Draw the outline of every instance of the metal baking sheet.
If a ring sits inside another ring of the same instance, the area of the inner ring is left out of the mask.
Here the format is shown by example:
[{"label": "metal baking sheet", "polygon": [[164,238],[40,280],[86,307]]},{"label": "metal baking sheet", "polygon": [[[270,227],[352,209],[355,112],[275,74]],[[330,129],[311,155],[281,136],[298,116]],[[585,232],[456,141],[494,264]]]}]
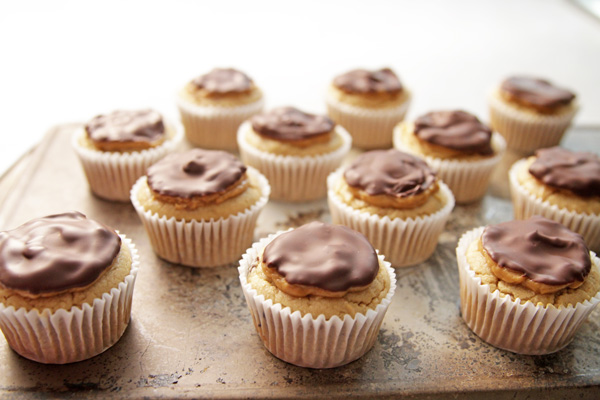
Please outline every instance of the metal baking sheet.
[{"label": "metal baking sheet", "polygon": [[[3,202],[0,211],[0,229],[10,229],[32,218],[73,209],[81,211],[123,232],[134,240],[141,253],[141,265],[134,294],[131,324],[119,342],[106,352],[87,361],[61,366],[42,365],[20,357],[0,337],[0,397],[23,398],[69,397],[136,398],[337,398],[363,397],[460,398],[598,398],[600,391],[600,310],[596,310],[582,327],[571,345],[558,353],[546,356],[523,356],[497,349],[484,343],[467,328],[459,314],[458,276],[454,251],[459,236],[470,227],[512,219],[512,212],[509,200],[488,195],[481,203],[456,208],[433,256],[420,266],[397,270],[398,288],[384,321],[377,343],[369,353],[349,365],[329,370],[315,370],[297,367],[278,360],[264,348],[254,328],[241,291],[236,266],[207,269],[194,269],[167,263],[154,255],[141,224],[131,205],[107,202],[90,195],[82,170],[70,146],[70,137],[75,125],[64,125],[50,131],[34,152],[0,182]],[[268,203],[259,220],[255,238],[312,220],[331,220],[324,200],[305,204]],[[600,136],[597,130],[578,130],[569,134],[565,145],[572,149],[600,148]]]}]

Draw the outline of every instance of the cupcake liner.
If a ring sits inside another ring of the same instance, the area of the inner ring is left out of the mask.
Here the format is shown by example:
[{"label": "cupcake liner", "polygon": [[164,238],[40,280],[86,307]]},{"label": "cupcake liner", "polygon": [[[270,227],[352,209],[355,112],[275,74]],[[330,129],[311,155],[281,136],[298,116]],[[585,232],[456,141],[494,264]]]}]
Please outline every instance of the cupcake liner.
[{"label": "cupcake liner", "polygon": [[159,257],[176,264],[180,264],[192,267],[215,267],[235,262],[252,242],[257,219],[261,211],[268,201],[270,190],[269,183],[265,177],[252,168],[248,168],[249,173],[257,177],[262,194],[254,205],[240,213],[223,218],[197,221],[178,220],[174,217],[161,216],[144,208],[137,199],[137,194],[141,185],[146,185],[146,176],[140,178],[131,190],[131,201],[142,222],[150,240],[151,245],[154,251]]},{"label": "cupcake liner", "polygon": [[129,247],[132,257],[131,271],[119,285],[95,300],[92,305],[86,303],[79,307],[73,306],[70,310],[62,309],[53,312],[49,309],[40,310],[34,309],[27,311],[24,307],[16,309],[12,306],[8,307],[0,303],[0,327],[9,345],[15,352],[28,359],[42,363],[53,364],[62,364],[75,362],[91,358],[105,351],[119,340],[129,323],[133,291],[139,265],[139,258],[137,250],[129,238],[120,235],[124,243]]},{"label": "cupcake liner", "polygon": [[341,165],[343,159],[351,148],[352,138],[344,128],[337,125],[334,131],[341,136],[343,143],[341,147],[329,153],[312,156],[285,156],[273,154],[259,150],[247,142],[245,135],[251,127],[250,122],[245,122],[238,131],[238,142],[242,161],[247,165],[253,166],[266,176],[272,189],[271,199],[295,202],[314,200],[325,197],[327,190],[326,181],[329,174]]},{"label": "cupcake liner", "polygon": [[262,98],[252,103],[240,106],[232,107],[209,107],[196,105],[178,97],[177,102],[181,117],[182,122],[185,128],[185,133],[187,140],[196,146],[208,149],[222,149],[232,151],[237,151],[236,134],[240,125],[252,116],[261,112],[264,106],[264,99]]},{"label": "cupcake liner", "polygon": [[580,213],[562,208],[540,199],[530,193],[519,184],[517,177],[517,172],[528,160],[522,159],[514,164],[509,173],[510,188],[513,206],[513,210],[515,219],[526,219],[534,215],[539,215],[553,220],[560,223],[573,231],[582,235],[589,249],[596,251],[600,251],[600,215]]},{"label": "cupcake liner", "polygon": [[406,267],[421,263],[430,257],[435,250],[440,235],[443,231],[447,220],[455,204],[454,198],[449,188],[443,182],[439,182],[440,191],[447,200],[446,204],[438,211],[430,215],[414,218],[405,219],[384,217],[355,209],[345,204],[333,190],[336,182],[342,178],[343,169],[339,169],[328,177],[328,201],[333,223],[347,226],[365,235],[370,242],[385,255],[394,267]]},{"label": "cupcake liner", "polygon": [[82,146],[79,141],[85,134],[84,129],[78,129],[72,137],[72,145],[81,162],[91,190],[97,196],[107,200],[123,202],[128,202],[131,188],[138,178],[144,175],[148,167],[176,149],[182,141],[183,135],[181,125],[166,122],[174,133],[173,137],[156,147],[136,152],[125,153],[100,151]]},{"label": "cupcake liner", "polygon": [[371,349],[376,341],[382,321],[389,306],[396,287],[395,273],[383,256],[378,256],[390,276],[390,288],[385,298],[373,309],[369,309],[366,314],[358,313],[353,317],[345,315],[343,319],[335,316],[326,321],[324,314],[314,317],[310,313],[302,316],[300,311],[293,311],[288,307],[283,308],[281,304],[273,304],[272,300],[266,300],[246,281],[251,264],[257,257],[261,249],[282,232],[278,232],[253,244],[242,257],[239,268],[241,286],[258,333],[267,349],[277,358],[297,366],[313,368],[332,368],[347,364],[359,358]]},{"label": "cupcake liner", "polygon": [[402,142],[401,135],[403,127],[400,123],[394,130],[394,147],[402,151],[413,154],[426,160],[432,169],[437,172],[440,179],[444,181],[452,191],[457,203],[469,203],[481,199],[485,194],[488,188],[492,174],[502,158],[506,147],[506,142],[500,134],[494,132],[491,140],[495,155],[484,159],[469,161],[437,158],[421,154],[414,151]]},{"label": "cupcake liner", "polygon": [[[471,330],[483,340],[496,347],[516,353],[522,354],[539,355],[553,353],[567,346],[572,340],[577,330],[600,301],[600,292],[590,300],[565,307],[534,305],[531,301],[521,305],[520,299],[513,300],[507,295],[501,295],[498,290],[491,292],[489,285],[481,283],[481,278],[477,277],[468,264],[466,254],[469,245],[481,236],[484,226],[464,233],[456,248],[460,282],[461,311],[464,320]],[[600,259],[591,253],[593,264],[600,265]]]},{"label": "cupcake liner", "polygon": [[488,96],[490,113],[490,124],[492,128],[502,134],[506,140],[508,148],[525,153],[531,153],[535,150],[540,148],[551,147],[559,144],[564,134],[578,110],[577,104],[568,112],[558,115],[547,115],[530,113],[511,106],[498,97],[494,91]]},{"label": "cupcake liner", "polygon": [[394,127],[403,120],[410,104],[411,99],[410,95],[401,105],[392,108],[376,109],[361,108],[346,104],[339,101],[328,95],[326,101],[329,116],[337,123],[345,127],[352,136],[353,146],[364,149],[387,148],[392,147],[392,136]]}]

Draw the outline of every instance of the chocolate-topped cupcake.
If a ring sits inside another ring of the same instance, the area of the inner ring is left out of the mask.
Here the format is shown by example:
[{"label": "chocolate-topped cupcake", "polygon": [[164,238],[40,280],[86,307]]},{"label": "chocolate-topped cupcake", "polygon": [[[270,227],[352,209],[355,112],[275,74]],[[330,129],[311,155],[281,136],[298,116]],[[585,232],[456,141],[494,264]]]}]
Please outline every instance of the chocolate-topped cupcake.
[{"label": "chocolate-topped cupcake", "polygon": [[260,112],[264,105],[263,93],[249,76],[238,70],[230,68],[217,68],[192,80],[178,93],[177,102],[188,141],[198,147],[213,149],[236,150],[236,133],[240,124],[251,116]]},{"label": "chocolate-topped cupcake", "polygon": [[[256,328],[267,349],[278,358],[296,365],[314,368],[330,368],[346,364],[360,357],[373,346],[381,323],[395,289],[395,273],[363,235],[346,227],[326,224],[319,222],[312,222],[296,229],[272,235],[260,241],[247,251],[240,262],[240,280]],[[343,328],[345,338],[349,337],[351,341],[340,341]]]},{"label": "chocolate-topped cupcake", "polygon": [[395,267],[414,265],[427,259],[433,252],[437,244],[437,240],[454,205],[454,198],[450,190],[438,177],[425,161],[410,154],[391,149],[370,151],[362,154],[347,167],[339,169],[328,177],[328,199],[333,222],[345,225],[365,234],[374,245],[382,251]]},{"label": "chocolate-topped cupcake", "polygon": [[163,119],[161,114],[154,110],[148,109],[141,110],[119,110],[94,117],[74,133],[72,144],[81,162],[92,192],[96,195],[104,199],[116,201],[128,201],[130,189],[137,179],[145,173],[146,168],[174,150],[181,142],[183,135],[181,127]]},{"label": "chocolate-topped cupcake", "polygon": [[493,129],[504,136],[510,149],[527,155],[539,148],[554,146],[558,144],[577,111],[576,95],[570,91],[556,86],[544,79],[526,76],[511,76],[503,81],[491,94],[489,98],[490,114],[490,123]]},{"label": "chocolate-topped cupcake", "polygon": [[348,152],[351,146],[351,139],[348,133],[326,116],[306,113],[293,107],[280,107],[254,116],[240,127],[238,134],[238,143],[242,160],[247,164],[253,166],[266,175],[273,189],[272,199],[289,201],[304,201],[317,199],[325,196],[326,190],[325,182],[327,175],[340,165],[343,158]]},{"label": "chocolate-topped cupcake", "polygon": [[450,111],[433,111],[419,117],[412,123],[403,122],[397,125],[394,130],[394,147],[400,150],[409,152],[425,159],[451,189],[458,203],[467,203],[478,200],[484,196],[488,186],[492,172],[500,160],[505,148],[505,142],[499,134],[495,133],[475,116],[464,111],[454,110]]},{"label": "chocolate-topped cupcake", "polygon": [[595,154],[583,152],[574,152],[558,147],[537,150],[534,156],[519,161],[514,164],[509,173],[511,193],[515,218],[522,219],[538,214],[554,220],[563,224],[583,236],[589,248],[596,251],[600,251],[600,158]]},{"label": "chocolate-topped cupcake", "polygon": [[[250,167],[246,167],[241,161],[231,154],[224,151],[193,149],[186,152],[172,154],[149,168],[146,176],[140,178],[131,191],[131,200],[147,231],[153,248],[158,256],[171,262],[192,266],[216,266],[234,262],[251,242],[257,217],[267,201],[270,191],[269,184],[262,174]],[[227,237],[222,236],[221,232],[228,232]]]},{"label": "chocolate-topped cupcake", "polygon": [[525,220],[517,220],[475,229],[464,234],[458,243],[457,254],[461,285],[461,308],[463,317],[468,326],[485,341],[497,347],[523,354],[548,354],[559,350],[569,344],[579,326],[600,301],[600,284],[599,259],[589,251],[582,237],[557,222],[538,216]]},{"label": "chocolate-topped cupcake", "polygon": [[76,212],[70,212],[34,219],[10,231],[0,232],[0,326],[10,346],[20,355],[38,362],[60,364],[74,362],[93,357],[113,345],[121,336],[128,324],[130,316],[132,293],[138,266],[137,252],[131,241],[119,235],[113,230]]},{"label": "chocolate-topped cupcake", "polygon": [[377,70],[356,69],[335,77],[327,92],[326,101],[329,115],[333,120],[347,128],[352,136],[355,146],[367,149],[389,147],[392,143],[392,131],[394,126],[404,118],[410,102],[411,94],[402,84],[397,75],[389,67]]}]

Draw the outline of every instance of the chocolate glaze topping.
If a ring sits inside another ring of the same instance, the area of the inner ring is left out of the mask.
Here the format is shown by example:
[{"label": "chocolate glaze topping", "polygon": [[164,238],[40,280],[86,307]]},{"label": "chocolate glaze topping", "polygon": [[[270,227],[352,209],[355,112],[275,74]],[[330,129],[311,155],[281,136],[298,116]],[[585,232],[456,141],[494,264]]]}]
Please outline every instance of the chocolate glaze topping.
[{"label": "chocolate glaze topping", "polygon": [[353,70],[336,77],[333,82],[333,85],[344,92],[354,94],[379,93],[399,93],[403,90],[403,86],[395,73],[389,67],[374,71],[370,71],[362,69]]},{"label": "chocolate glaze topping", "polygon": [[159,113],[153,110],[147,109],[143,110],[128,111],[126,110],[118,110],[108,114],[96,116],[85,125],[85,129],[89,138],[94,141],[99,142],[143,142],[152,143],[162,138],[165,134],[165,129],[162,117]]},{"label": "chocolate glaze topping", "polygon": [[11,231],[0,232],[0,283],[7,288],[36,294],[57,293],[76,288],[84,288],[95,282],[112,263],[120,250],[121,240],[117,233],[104,225],[89,219],[78,211],[44,217],[32,220]]},{"label": "chocolate glaze topping", "polygon": [[491,146],[491,140],[492,132],[490,128],[482,123],[473,115],[463,111],[434,111],[417,118],[414,124],[414,131],[418,138],[433,144],[470,154],[475,154],[488,155],[493,154],[493,150]]},{"label": "chocolate glaze topping", "polygon": [[194,85],[211,93],[219,94],[240,93],[249,91],[252,87],[253,82],[247,75],[240,71],[231,68],[223,69],[217,68],[204,75],[197,78],[192,81]]},{"label": "chocolate glaze topping", "polygon": [[375,278],[379,269],[379,261],[375,250],[364,235],[343,226],[325,224],[321,222],[314,221],[277,237],[264,248],[263,260],[268,268],[274,268],[288,283],[315,287],[334,292],[345,291],[353,287],[361,287],[369,285]]},{"label": "chocolate glaze topping", "polygon": [[205,150],[196,148],[185,152],[170,155],[148,168],[147,174],[148,184],[152,190],[158,194],[183,198],[189,198],[197,196],[204,196],[224,192],[241,178],[247,169],[238,158],[228,152],[220,151]]},{"label": "chocolate glaze topping", "polygon": [[515,220],[486,227],[482,236],[482,243],[484,248],[490,256],[499,266],[523,273],[528,278],[536,282],[552,285],[560,285],[583,281],[591,269],[590,254],[581,235],[573,232],[557,222],[539,216],[535,216],[527,220]]},{"label": "chocolate glaze topping", "polygon": [[344,177],[348,185],[362,190],[371,195],[389,195],[397,197],[406,197],[422,193],[434,184],[436,180],[436,173],[422,160],[409,154],[393,149],[388,150],[378,150],[366,152],[359,156],[354,161],[344,172]]},{"label": "chocolate glaze topping", "polygon": [[595,154],[583,152],[574,152],[558,147],[537,150],[535,154],[536,160],[529,166],[529,171],[533,176],[547,185],[562,189],[567,189],[580,196],[585,197],[600,196],[600,158]]},{"label": "chocolate glaze topping", "polygon": [[279,107],[268,112],[256,115],[251,118],[252,128],[256,133],[272,139],[283,141],[296,141],[308,139],[331,132],[336,124],[331,119],[326,116],[316,115],[305,113],[293,107]]},{"label": "chocolate glaze topping", "polygon": [[501,90],[507,92],[517,101],[525,105],[530,105],[534,107],[553,109],[561,106],[570,104],[576,95],[567,90],[554,86],[548,81],[536,78],[521,76],[514,76],[506,79],[501,85]]}]

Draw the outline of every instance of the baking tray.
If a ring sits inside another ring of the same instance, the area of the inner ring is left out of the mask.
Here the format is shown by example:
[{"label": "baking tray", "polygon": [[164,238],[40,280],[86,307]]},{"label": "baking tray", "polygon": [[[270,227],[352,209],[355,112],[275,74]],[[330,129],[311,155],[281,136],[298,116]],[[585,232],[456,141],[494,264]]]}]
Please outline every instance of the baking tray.
[{"label": "baking tray", "polygon": [[[139,220],[131,205],[103,201],[90,194],[80,165],[70,146],[70,136],[77,125],[61,125],[50,131],[32,153],[5,175],[0,183],[2,206],[0,210],[0,229],[11,229],[32,218],[68,210],[78,210],[115,228],[132,238],[140,251],[141,265],[134,292],[131,323],[119,342],[102,354],[85,361],[68,365],[41,365],[18,356],[0,338],[0,397],[25,398],[67,397],[76,398],[310,398],[323,399],[363,397],[460,398],[598,398],[600,394],[600,309],[594,312],[567,348],[549,356],[521,356],[489,346],[471,332],[460,317],[458,277],[454,250],[460,234],[473,227],[512,219],[512,209],[509,200],[488,195],[479,203],[455,208],[432,258],[416,267],[397,269],[398,287],[374,348],[360,359],[348,365],[330,370],[316,370],[297,367],[278,360],[265,349],[254,328],[240,288],[235,265],[211,269],[195,269],[171,264],[155,257]],[[259,219],[255,238],[316,219],[330,221],[326,200],[303,204],[269,203]],[[600,136],[596,129],[578,129],[568,135],[565,146],[574,149],[600,149]]]}]

